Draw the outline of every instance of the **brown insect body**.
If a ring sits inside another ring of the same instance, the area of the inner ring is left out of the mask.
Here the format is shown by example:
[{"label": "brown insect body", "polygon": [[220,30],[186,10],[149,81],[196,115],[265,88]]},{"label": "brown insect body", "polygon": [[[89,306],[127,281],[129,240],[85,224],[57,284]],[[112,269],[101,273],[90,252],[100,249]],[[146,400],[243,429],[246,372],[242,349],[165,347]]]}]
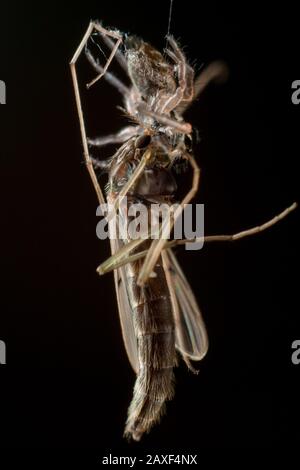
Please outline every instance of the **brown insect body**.
[{"label": "brown insect body", "polygon": [[[174,391],[173,387],[174,377],[173,368],[176,364],[175,337],[175,330],[171,298],[162,262],[161,256],[155,267],[154,272],[145,286],[139,286],[137,282],[142,263],[140,259],[123,267],[124,277],[119,279],[117,288],[125,290],[131,312],[137,344],[137,352],[139,367],[134,388],[133,398],[128,411],[128,417],[125,430],[125,435],[139,441],[143,433],[149,431],[153,424],[158,421],[165,408],[165,401],[172,399]],[[176,189],[176,184],[170,171],[164,168],[150,165],[138,181],[137,185],[130,191],[127,200],[129,210],[131,202],[151,203],[156,201],[169,203]],[[132,168],[136,166],[142,154],[141,150],[136,148],[138,139],[131,139],[117,157],[113,158],[109,175],[110,187],[115,189],[108,197],[111,202],[115,201],[118,192],[122,189],[129,179]],[[143,249],[149,248],[151,242],[146,240],[143,245]],[[129,237],[126,242],[130,242]],[[123,281],[125,285],[120,285]]]},{"label": "brown insect body", "polygon": [[[174,133],[172,124],[180,123],[184,120],[176,114],[175,107],[185,99],[191,101],[193,94],[193,70],[184,62],[178,72],[177,67],[166,61],[162,55],[150,45],[135,37],[129,37],[125,42],[125,56],[132,87],[125,99],[126,110],[135,118],[138,125],[134,135],[125,142],[112,158],[109,170],[108,201],[114,203],[118,198],[120,193],[128,183],[146,151],[151,152],[151,156],[137,182],[131,186],[127,193],[128,211],[131,203],[142,202],[146,205],[155,202],[172,204],[177,186],[172,173],[172,166],[175,160],[186,158],[185,134],[190,130],[190,124]],[[174,302],[171,297],[170,284],[166,277],[166,271],[161,255],[153,267],[152,272],[145,285],[139,285],[138,278],[143,264],[142,260],[127,263],[124,267],[115,271],[115,276],[119,306],[127,304],[127,326],[121,317],[124,340],[129,357],[137,375],[125,429],[125,436],[137,440],[157,422],[165,409],[165,402],[174,396],[174,376],[173,369],[176,364],[176,338],[174,310]],[[177,64],[184,58],[175,41],[170,38],[174,52],[168,51]],[[117,241],[111,244],[113,254],[132,240],[128,238],[124,241]],[[127,331],[129,322],[131,322],[136,344],[127,345],[135,340],[127,339],[132,334]],[[162,116],[169,118],[170,122],[162,123],[156,114],[163,110]],[[205,325],[201,324],[203,345],[206,353]],[[150,249],[151,241],[147,239],[139,248]],[[178,81],[178,73],[182,81],[179,94]],[[184,345],[182,353],[188,365],[188,355],[185,356]],[[177,318],[177,328],[181,328],[180,322]]]},{"label": "brown insect body", "polygon": [[[147,206],[147,219],[151,218],[150,203],[161,202],[171,205],[175,200],[176,183],[172,174],[175,162],[181,159],[189,162],[193,170],[192,186],[181,202],[173,218],[173,225],[187,203],[195,196],[198,188],[200,170],[191,152],[190,146],[192,126],[182,116],[189,106],[211,81],[220,81],[227,77],[227,68],[220,62],[211,63],[194,81],[194,71],[188,64],[183,53],[174,39],[168,35],[168,46],[165,51],[168,60],[147,43],[133,36],[125,37],[117,31],[105,29],[99,22],[91,22],[70,63],[86,163],[100,203],[106,202],[94,170],[99,168],[108,173],[109,179],[106,201],[118,209],[118,223],[121,230],[129,216],[128,212],[133,203],[141,202]],[[166,241],[172,228],[164,225],[154,241],[148,236],[135,241],[127,231],[125,238],[110,237],[112,256],[97,268],[100,275],[113,269],[124,344],[130,362],[137,375],[132,402],[129,407],[125,435],[137,440],[158,421],[164,409],[166,401],[173,397],[173,369],[176,364],[176,350],[180,353],[189,368],[194,371],[190,361],[200,361],[206,354],[208,347],[208,339],[202,316],[193,293],[172,251],[172,247],[187,240]],[[75,64],[84,47],[87,58],[99,74],[88,86],[103,77],[122,94],[127,114],[134,123],[115,134],[91,140],[87,140]],[[236,234],[203,237],[205,241],[231,241],[255,234],[272,226],[297,207],[295,203],[284,211],[264,224]],[[103,68],[94,57],[86,45],[95,31],[112,51]],[[90,158],[88,144],[99,147],[109,144],[122,144],[112,158],[106,161],[98,161]],[[115,56],[132,83],[129,87],[107,69]],[[127,207],[122,207],[122,198],[127,195]],[[125,52],[118,50],[123,41],[125,46]],[[197,238],[189,242],[199,242]]]},{"label": "brown insect body", "polygon": [[153,270],[156,276],[151,278],[145,287],[137,286],[137,279],[141,266],[141,261],[126,265],[126,274],[128,282],[127,290],[131,305],[137,344],[138,357],[140,366],[134,388],[133,398],[128,411],[128,417],[124,434],[128,437],[132,436],[135,440],[139,440],[144,431],[149,431],[153,424],[158,421],[164,409],[164,403],[173,397],[173,383],[174,379],[173,368],[176,363],[174,322],[170,296],[161,259]]}]

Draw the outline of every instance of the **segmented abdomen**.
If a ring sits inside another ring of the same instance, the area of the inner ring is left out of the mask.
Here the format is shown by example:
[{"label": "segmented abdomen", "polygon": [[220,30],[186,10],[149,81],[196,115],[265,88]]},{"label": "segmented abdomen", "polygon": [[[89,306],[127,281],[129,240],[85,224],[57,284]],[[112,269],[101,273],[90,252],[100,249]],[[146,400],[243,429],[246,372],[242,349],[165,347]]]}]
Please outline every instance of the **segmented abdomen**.
[{"label": "segmented abdomen", "polygon": [[128,411],[128,417],[124,435],[138,441],[144,433],[149,431],[153,425],[160,419],[165,407],[165,402],[173,397],[173,385],[174,381],[173,368],[176,363],[174,328],[172,313],[171,302],[163,268],[159,262],[155,269],[155,277],[151,277],[145,287],[139,287],[136,283],[141,261],[127,265],[126,269],[128,296],[131,305],[138,345],[139,370],[134,387],[133,398]]}]

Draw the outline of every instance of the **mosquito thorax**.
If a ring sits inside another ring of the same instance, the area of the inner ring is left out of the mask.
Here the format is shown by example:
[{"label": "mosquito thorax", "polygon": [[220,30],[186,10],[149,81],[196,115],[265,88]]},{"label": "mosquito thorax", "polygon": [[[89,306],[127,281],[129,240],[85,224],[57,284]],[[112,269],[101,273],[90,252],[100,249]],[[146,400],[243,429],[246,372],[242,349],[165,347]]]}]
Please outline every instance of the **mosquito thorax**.
[{"label": "mosquito thorax", "polygon": [[143,149],[147,147],[151,142],[151,136],[148,134],[143,134],[139,136],[138,136],[136,140],[135,141],[134,145],[136,149]]},{"label": "mosquito thorax", "polygon": [[163,196],[169,196],[174,195],[177,189],[177,185],[175,180],[170,170],[163,168],[154,167],[152,168],[147,168],[144,172],[134,189],[135,193],[139,195],[144,197]]}]

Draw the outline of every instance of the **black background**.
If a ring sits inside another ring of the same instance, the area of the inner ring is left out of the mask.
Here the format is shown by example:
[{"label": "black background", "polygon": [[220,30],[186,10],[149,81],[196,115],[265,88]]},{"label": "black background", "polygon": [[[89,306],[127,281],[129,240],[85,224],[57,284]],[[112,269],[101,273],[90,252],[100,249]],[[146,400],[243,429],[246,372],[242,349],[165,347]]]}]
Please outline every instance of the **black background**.
[{"label": "black background", "polygon": [[[122,345],[112,274],[99,278],[94,270],[109,254],[109,244],[96,239],[96,196],[83,163],[80,135],[68,63],[81,39],[90,19],[101,19],[105,25],[139,35],[160,49],[164,48],[168,19],[169,1],[130,2],[105,1],[25,3],[6,2],[1,5],[0,34],[1,59],[0,78],[7,84],[7,104],[0,107],[1,127],[1,257],[0,338],[7,344],[7,366],[0,366],[1,447],[58,449],[91,449],[88,454],[99,460],[104,454],[133,455],[164,452],[199,453],[206,448],[262,448],[296,444],[300,439],[297,378],[300,367],[291,364],[291,342],[300,338],[298,291],[298,211],[264,234],[229,245],[211,245],[198,252],[177,251],[178,256],[199,302],[208,328],[210,348],[197,377],[190,374],[182,363],[176,371],[176,394],[160,424],[139,444],[127,444],[121,437],[135,379]],[[190,62],[198,67],[215,59],[224,59],[230,67],[230,78],[224,86],[211,86],[187,114],[188,120],[199,129],[201,140],[194,151],[202,170],[202,179],[197,201],[205,203],[206,234],[231,233],[264,222],[298,199],[298,144],[300,107],[291,103],[291,82],[300,78],[297,44],[297,14],[293,4],[267,8],[252,4],[235,5],[175,0],[171,31],[180,41]],[[115,132],[125,121],[116,109],[121,98],[102,81],[85,96],[87,127],[91,136]],[[81,84],[94,73],[82,58],[79,63]]]}]

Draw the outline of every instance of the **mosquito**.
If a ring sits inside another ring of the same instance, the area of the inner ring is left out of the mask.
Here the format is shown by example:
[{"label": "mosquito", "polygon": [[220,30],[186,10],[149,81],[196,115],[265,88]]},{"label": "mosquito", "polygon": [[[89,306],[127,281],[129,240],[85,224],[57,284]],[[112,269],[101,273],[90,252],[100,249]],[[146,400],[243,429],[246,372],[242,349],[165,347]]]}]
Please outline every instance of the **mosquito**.
[{"label": "mosquito", "polygon": [[[227,73],[226,66],[220,62],[215,62],[203,69],[197,78],[177,42],[171,35],[167,35],[167,46],[163,55],[150,44],[135,36],[123,34],[117,30],[104,28],[100,22],[91,21],[70,63],[81,132],[85,161],[100,204],[108,202],[120,213],[119,224],[126,218],[127,213],[122,206],[122,200],[126,195],[129,206],[137,201],[147,204],[157,201],[171,205],[176,196],[176,182],[173,169],[178,161],[185,161],[191,166],[193,174],[191,187],[174,212],[171,224],[161,224],[157,238],[125,239],[110,239],[112,256],[98,267],[97,272],[101,275],[113,270],[123,338],[128,357],[136,376],[132,401],[129,407],[124,436],[137,441],[157,423],[164,412],[166,403],[174,394],[174,368],[177,364],[177,350],[191,371],[196,372],[191,361],[201,361],[208,351],[208,338],[204,322],[194,294],[172,251],[173,246],[187,242],[205,242],[237,240],[260,232],[272,226],[296,208],[296,202],[265,224],[231,235],[207,236],[190,240],[174,240],[169,237],[178,217],[197,192],[200,178],[200,169],[190,147],[192,136],[192,125],[184,119],[185,112],[210,82],[223,80]],[[76,69],[76,62],[83,51],[98,75],[88,84],[88,88],[104,77],[122,96],[123,102],[130,124],[116,134],[92,139],[87,139]],[[87,46],[96,34],[109,50],[109,55],[103,67]],[[111,158],[104,160],[96,160],[90,156],[89,147],[101,147],[108,144],[120,144],[119,148]],[[119,63],[128,78],[129,84],[125,84],[108,69],[114,59]],[[96,175],[97,168],[108,174],[108,184],[105,198]]]}]

